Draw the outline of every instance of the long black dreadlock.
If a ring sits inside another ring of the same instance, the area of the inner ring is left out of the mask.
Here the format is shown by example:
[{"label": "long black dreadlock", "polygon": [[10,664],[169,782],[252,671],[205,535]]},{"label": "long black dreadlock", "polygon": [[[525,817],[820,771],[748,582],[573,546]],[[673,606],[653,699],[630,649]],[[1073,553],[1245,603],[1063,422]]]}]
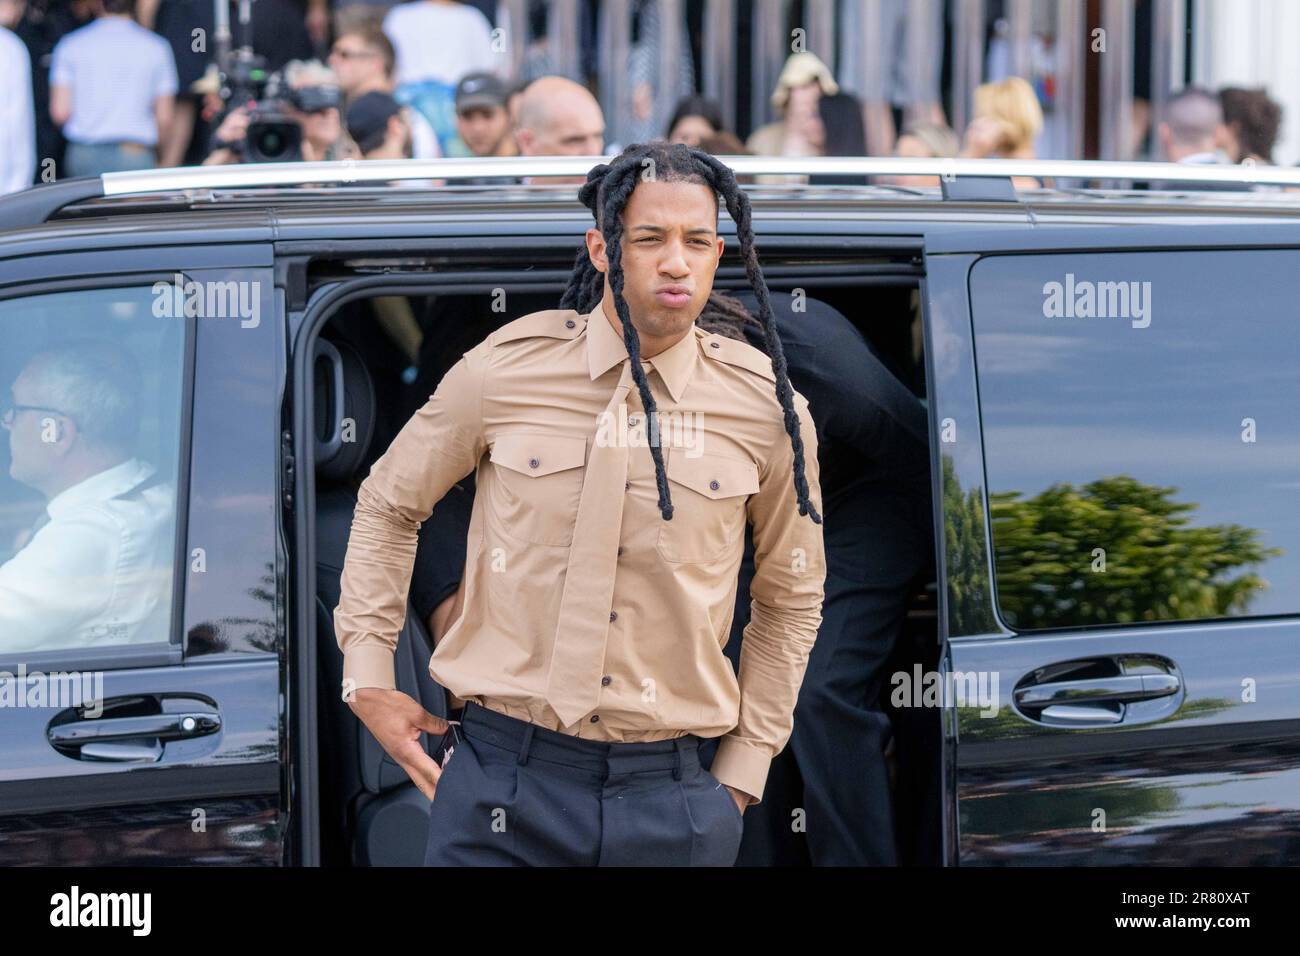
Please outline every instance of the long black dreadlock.
[{"label": "long black dreadlock", "polygon": [[[642,176],[661,182],[690,182],[708,186],[722,200],[734,222],[746,273],[757,300],[758,318],[775,375],[775,389],[794,454],[794,483],[800,512],[820,525],[821,519],[810,498],[804,463],[804,450],[785,359],[755,247],[749,198],[740,190],[731,169],[703,151],[680,144],[659,142],[631,145],[609,163],[591,168],[578,198],[590,209],[605,239],[609,282],[634,378],[653,435],[657,424],[657,407],[641,364],[639,339],[623,294],[624,276],[621,266],[622,212]],[[558,307],[586,313],[595,309],[603,298],[604,276],[594,267],[584,243],[579,248],[571,278]],[[649,444],[655,467],[660,510],[664,520],[671,520],[673,511],[661,450],[656,441]]]},{"label": "long black dreadlock", "polygon": [[748,338],[745,333],[746,328],[752,326],[756,328],[761,327],[740,300],[714,289],[710,294],[695,324],[703,331],[729,337],[748,344]]}]

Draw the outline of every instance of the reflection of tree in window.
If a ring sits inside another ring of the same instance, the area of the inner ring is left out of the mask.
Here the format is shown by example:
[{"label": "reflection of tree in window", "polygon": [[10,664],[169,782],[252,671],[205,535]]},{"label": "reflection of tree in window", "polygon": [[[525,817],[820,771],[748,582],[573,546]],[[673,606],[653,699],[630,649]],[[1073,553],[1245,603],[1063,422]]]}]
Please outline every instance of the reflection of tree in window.
[{"label": "reflection of tree in window", "polygon": [[[1058,482],[1030,499],[1015,491],[993,493],[990,498],[999,609],[1009,626],[1026,629],[1187,619],[1206,619],[1242,615],[1267,582],[1253,572],[1233,573],[1283,553],[1281,549],[1260,546],[1261,532],[1235,523],[1193,527],[1191,515],[1200,505],[1173,499],[1177,489],[1146,484],[1121,474],[1079,486]],[[1094,549],[1104,549],[1104,570],[1100,570]]]},{"label": "reflection of tree in window", "polygon": [[946,575],[949,600],[949,634],[956,635],[988,633],[997,630],[992,614],[989,594],[982,489],[977,486],[963,493],[956,475],[952,457],[946,454],[942,457],[944,530],[947,561]]}]

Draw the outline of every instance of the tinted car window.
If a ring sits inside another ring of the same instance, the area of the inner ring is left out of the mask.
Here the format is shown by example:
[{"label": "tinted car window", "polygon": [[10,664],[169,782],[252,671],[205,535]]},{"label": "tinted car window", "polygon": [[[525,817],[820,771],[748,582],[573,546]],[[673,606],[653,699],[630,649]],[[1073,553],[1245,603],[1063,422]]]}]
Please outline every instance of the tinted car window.
[{"label": "tinted car window", "polygon": [[1285,614],[1300,611],[1300,509],[1296,505],[1300,484],[1300,252],[1265,250],[987,257],[970,274],[976,359],[985,447],[998,606],[1008,626],[1019,629]]},{"label": "tinted car window", "polygon": [[176,476],[179,457],[184,320],[155,318],[150,285],[129,288],[60,292],[0,301],[0,580],[0,653],[10,658],[51,650],[139,644],[169,640],[176,533]]}]

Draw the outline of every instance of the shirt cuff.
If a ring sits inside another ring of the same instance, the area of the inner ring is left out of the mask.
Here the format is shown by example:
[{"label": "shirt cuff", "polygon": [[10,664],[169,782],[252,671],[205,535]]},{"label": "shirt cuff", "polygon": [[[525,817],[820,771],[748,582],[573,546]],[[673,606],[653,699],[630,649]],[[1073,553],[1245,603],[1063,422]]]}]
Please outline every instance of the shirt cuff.
[{"label": "shirt cuff", "polygon": [[746,802],[746,807],[755,805],[761,801],[772,758],[763,750],[759,749],[737,737],[725,735],[721,740],[710,768],[710,773],[722,783],[741,791],[752,799]]},{"label": "shirt cuff", "polygon": [[343,680],[343,689],[354,691],[362,688],[371,687],[385,689],[395,689],[395,677],[394,650],[386,646],[371,644],[362,644],[349,647],[344,653]]}]

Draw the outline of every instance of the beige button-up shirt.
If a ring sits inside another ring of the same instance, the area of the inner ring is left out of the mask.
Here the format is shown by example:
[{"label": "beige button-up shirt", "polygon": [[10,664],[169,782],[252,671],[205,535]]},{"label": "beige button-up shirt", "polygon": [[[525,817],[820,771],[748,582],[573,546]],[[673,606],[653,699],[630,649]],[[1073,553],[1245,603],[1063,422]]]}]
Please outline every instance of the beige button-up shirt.
[{"label": "beige button-up shirt", "polygon": [[[419,527],[450,487],[475,469],[477,487],[469,531],[463,611],[432,654],[428,672],[456,696],[549,729],[597,740],[639,742],[694,735],[722,738],[710,772],[759,803],[771,760],[789,741],[797,696],[820,622],[825,567],[821,526],[799,513],[793,481],[793,454],[775,391],[770,358],[747,344],[695,328],[671,347],[643,362],[659,411],[659,435],[674,511],[671,521],[662,519],[643,412],[634,385],[627,393],[628,464],[624,490],[608,499],[623,509],[608,630],[596,708],[564,727],[545,697],[563,593],[587,460],[609,418],[601,421],[629,358],[621,339],[598,306],[591,314],[549,309],[508,323],[463,356],[374,466],[360,487],[334,620],[347,686],[394,688],[393,650],[404,619]],[[751,587],[752,618],[743,635],[739,680],[722,649],[730,632],[747,518],[753,525],[756,571]],[[811,499],[820,512],[816,435],[805,399],[795,392]]]}]

